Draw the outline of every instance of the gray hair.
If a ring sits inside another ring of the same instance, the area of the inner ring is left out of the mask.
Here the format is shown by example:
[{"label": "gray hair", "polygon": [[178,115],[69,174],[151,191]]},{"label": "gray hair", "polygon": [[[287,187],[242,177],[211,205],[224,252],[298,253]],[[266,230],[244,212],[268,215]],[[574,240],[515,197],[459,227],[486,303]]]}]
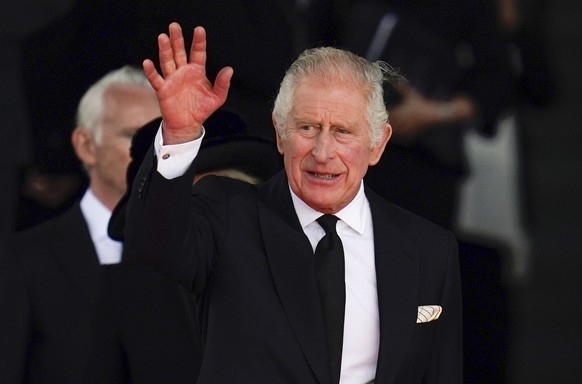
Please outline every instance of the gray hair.
[{"label": "gray hair", "polygon": [[76,116],[76,126],[85,128],[91,133],[96,143],[100,144],[102,133],[102,121],[104,109],[104,96],[108,88],[115,85],[133,85],[153,89],[149,83],[142,70],[136,67],[127,65],[109,72],[89,88],[85,93],[81,99],[78,106]]},{"label": "gray hair", "polygon": [[371,148],[374,148],[380,144],[384,131],[384,124],[388,122],[388,113],[384,102],[383,81],[391,81],[401,78],[389,65],[381,61],[371,62],[348,51],[330,47],[306,49],[288,69],[281,83],[273,108],[273,118],[276,130],[282,138],[286,138],[286,121],[293,104],[295,91],[301,80],[310,77],[315,77],[332,82],[349,82],[361,85],[368,93],[367,107],[365,114],[369,124]]}]

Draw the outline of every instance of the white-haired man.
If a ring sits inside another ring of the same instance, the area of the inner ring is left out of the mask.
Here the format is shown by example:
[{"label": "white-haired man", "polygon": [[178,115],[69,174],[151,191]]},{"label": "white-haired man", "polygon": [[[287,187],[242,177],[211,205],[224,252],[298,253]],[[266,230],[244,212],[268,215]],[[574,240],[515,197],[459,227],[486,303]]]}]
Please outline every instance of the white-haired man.
[{"label": "white-haired man", "polygon": [[285,169],[259,187],[222,177],[205,176],[191,191],[191,180],[196,171],[196,153],[204,134],[203,122],[226,100],[233,69],[228,66],[219,72],[213,85],[206,77],[206,36],[204,28],[196,27],[190,54],[186,53],[180,25],[173,23],[158,39],[161,76],[150,60],[144,62],[144,70],[157,94],[163,118],[162,127],[135,180],[128,206],[125,238],[126,252],[185,285],[200,301],[200,316],[203,326],[204,353],[198,383],[437,383],[462,384],[462,325],[460,281],[456,242],[452,234],[385,201],[366,187],[363,180],[368,167],[378,163],[391,134],[383,101],[382,81],[393,72],[380,62],[373,63],[345,51],[327,47],[304,51],[286,73],[274,107],[273,116],[279,152],[283,155]]},{"label": "white-haired man", "polygon": [[129,151],[133,134],[141,127],[161,114],[155,94],[141,70],[127,66],[107,74],[88,89],[78,106],[76,127],[71,136],[72,144],[89,177],[89,185],[81,200],[63,215],[16,235],[9,243],[9,252],[0,259],[0,305],[6,309],[0,319],[0,378],[3,383],[81,383],[87,356],[87,337],[99,280],[99,265],[120,262],[123,244],[107,237],[107,225],[113,209],[126,190],[125,174],[130,160]]}]

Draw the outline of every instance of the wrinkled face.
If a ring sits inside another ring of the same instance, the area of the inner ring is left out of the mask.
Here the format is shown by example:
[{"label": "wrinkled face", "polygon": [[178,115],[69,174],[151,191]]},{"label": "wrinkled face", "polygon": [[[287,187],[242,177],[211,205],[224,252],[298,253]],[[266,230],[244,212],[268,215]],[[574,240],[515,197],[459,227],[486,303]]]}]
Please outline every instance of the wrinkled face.
[{"label": "wrinkled face", "polygon": [[154,91],[143,87],[115,85],[109,88],[104,95],[104,116],[102,124],[101,142],[95,146],[95,158],[90,170],[90,179],[92,188],[96,188],[108,194],[110,198],[120,199],[126,191],[126,171],[131,159],[130,154],[131,140],[136,131],[150,121],[160,116],[159,106]]},{"label": "wrinkled face", "polygon": [[363,89],[354,84],[337,82],[327,83],[314,78],[307,78],[302,81],[296,89],[294,102],[286,122],[287,132],[286,137],[277,137],[277,145],[280,153],[284,155],[284,164],[291,188],[296,195],[312,208],[322,213],[334,213],[342,209],[355,197],[368,167],[377,163],[390,136],[391,130],[390,126],[386,124],[386,132],[382,141],[377,147],[371,149],[369,125],[365,115],[366,107],[366,95]]}]

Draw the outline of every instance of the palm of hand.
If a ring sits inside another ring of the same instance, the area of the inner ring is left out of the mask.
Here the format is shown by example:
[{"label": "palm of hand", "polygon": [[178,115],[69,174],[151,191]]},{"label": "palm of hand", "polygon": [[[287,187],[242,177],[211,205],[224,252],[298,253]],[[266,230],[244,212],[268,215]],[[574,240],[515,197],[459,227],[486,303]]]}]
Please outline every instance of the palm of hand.
[{"label": "palm of hand", "polygon": [[193,127],[200,127],[205,120],[217,109],[225,102],[214,91],[210,81],[206,78],[204,67],[200,65],[191,63],[177,69],[175,73],[167,77],[164,83],[159,89],[157,93],[161,111],[164,119],[164,128],[170,131],[183,132],[188,130]]}]

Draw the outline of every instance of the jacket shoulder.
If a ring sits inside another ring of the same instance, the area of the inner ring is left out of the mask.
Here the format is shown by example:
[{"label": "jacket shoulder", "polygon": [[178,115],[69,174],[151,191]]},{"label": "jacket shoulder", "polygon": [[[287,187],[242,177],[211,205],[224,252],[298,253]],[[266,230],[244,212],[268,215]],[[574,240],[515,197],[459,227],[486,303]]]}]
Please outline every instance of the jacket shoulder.
[{"label": "jacket shoulder", "polygon": [[78,239],[82,237],[78,235],[82,233],[89,237],[87,225],[84,219],[78,202],[62,214],[35,226],[15,233],[9,238],[7,243],[8,249],[12,254],[25,255],[33,253],[43,253],[47,251],[50,243],[61,238]]}]

